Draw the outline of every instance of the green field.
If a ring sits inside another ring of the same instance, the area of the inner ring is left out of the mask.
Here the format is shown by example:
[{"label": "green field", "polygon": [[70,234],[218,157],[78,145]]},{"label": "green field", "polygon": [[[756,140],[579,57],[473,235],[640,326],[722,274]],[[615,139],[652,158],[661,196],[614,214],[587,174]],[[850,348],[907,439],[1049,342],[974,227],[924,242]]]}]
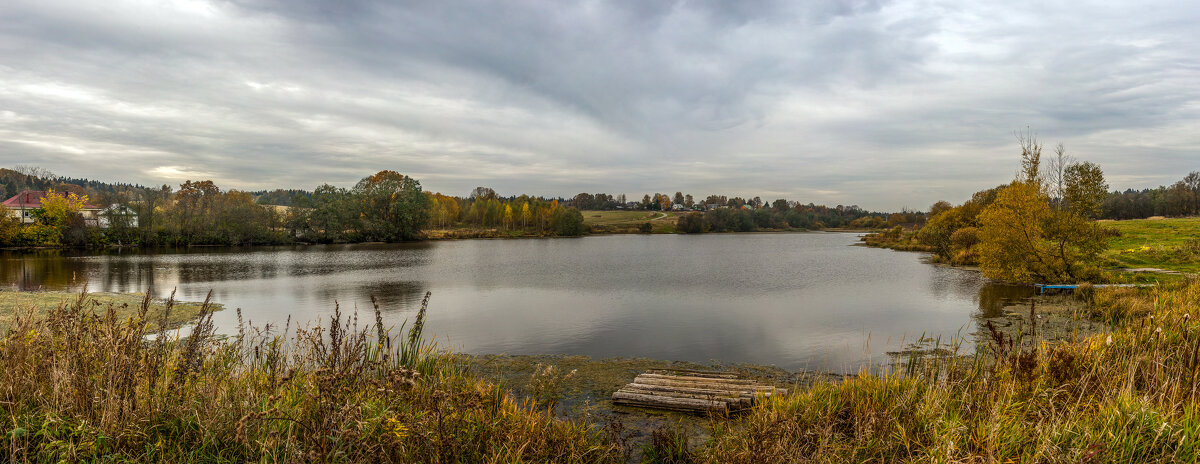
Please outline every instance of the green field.
[{"label": "green field", "polygon": [[628,233],[635,232],[638,225],[648,222],[652,225],[653,233],[674,233],[677,220],[681,212],[633,211],[601,211],[589,210],[582,212],[585,224],[592,227],[594,231],[602,233]]},{"label": "green field", "polygon": [[[80,298],[80,293],[45,291],[21,292],[0,289],[0,333],[9,326],[17,316],[24,316],[32,312],[40,319],[46,317],[50,312],[63,304],[70,305],[76,303]],[[111,305],[118,319],[125,319],[137,313],[144,298],[145,293],[88,293],[83,303],[94,314],[103,315]],[[168,319],[168,327],[177,327],[193,320],[199,315],[201,303],[189,302],[175,302]],[[154,298],[150,304],[147,320],[159,321],[166,302]],[[215,311],[221,309],[221,304],[211,304]]]},{"label": "green field", "polygon": [[1148,219],[1117,221],[1105,221],[1101,223],[1104,227],[1115,229],[1120,235],[1110,239],[1108,250],[1103,253],[1106,264],[1113,267],[1128,268],[1140,268],[1149,267],[1181,272],[1194,273],[1200,272],[1200,218],[1171,218],[1169,219]]},{"label": "green field", "polygon": [[645,222],[653,218],[662,216],[662,213],[650,211],[582,211],[586,225],[608,225]]}]

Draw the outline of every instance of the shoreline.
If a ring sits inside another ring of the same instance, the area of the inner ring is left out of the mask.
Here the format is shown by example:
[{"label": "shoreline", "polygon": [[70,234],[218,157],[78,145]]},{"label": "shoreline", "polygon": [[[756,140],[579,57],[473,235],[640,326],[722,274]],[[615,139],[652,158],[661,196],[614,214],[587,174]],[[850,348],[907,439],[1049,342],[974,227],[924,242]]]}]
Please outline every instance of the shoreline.
[{"label": "shoreline", "polygon": [[[393,242],[372,241],[319,243],[313,242],[300,242],[265,244],[233,245],[207,244],[171,245],[148,247],[128,245],[118,246],[107,246],[95,248],[84,248],[65,246],[0,247],[0,251],[11,251],[22,252],[52,250],[66,250],[87,252],[92,251],[183,249],[200,248],[241,248],[337,245],[365,245],[410,244],[444,241],[473,240],[547,239],[569,239],[590,237],[634,235],[736,235],[759,234],[816,233],[869,233],[868,229],[854,229],[832,228],[830,229],[798,229],[790,230],[782,229],[749,231],[709,232],[694,234],[675,232],[612,232],[588,233],[577,236],[543,235],[528,234],[524,235],[500,235],[452,236],[428,237],[420,240]],[[854,246],[869,246],[859,243],[855,243]]]}]

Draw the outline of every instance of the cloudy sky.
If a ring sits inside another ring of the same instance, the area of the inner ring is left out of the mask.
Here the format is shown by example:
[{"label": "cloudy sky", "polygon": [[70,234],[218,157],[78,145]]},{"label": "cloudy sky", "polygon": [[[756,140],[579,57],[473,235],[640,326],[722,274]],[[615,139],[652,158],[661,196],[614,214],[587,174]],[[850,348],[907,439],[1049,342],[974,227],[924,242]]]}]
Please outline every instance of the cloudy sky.
[{"label": "cloudy sky", "polygon": [[0,165],[33,164],[70,177],[157,184],[209,177],[226,189],[311,188],[324,182],[346,187],[380,169],[392,169],[419,178],[426,189],[463,196],[479,184],[505,194],[571,195],[583,191],[639,196],[652,192],[759,196],[887,210],[924,207],[941,198],[959,203],[975,191],[1011,180],[1020,155],[1012,132],[1031,128],[1049,146],[1062,141],[1071,155],[1101,164],[1113,188],[1166,185],[1200,168],[1200,9],[1194,1],[1138,2],[788,1],[499,1],[493,2],[357,0],[242,0],[130,1],[4,0],[0,8]]}]

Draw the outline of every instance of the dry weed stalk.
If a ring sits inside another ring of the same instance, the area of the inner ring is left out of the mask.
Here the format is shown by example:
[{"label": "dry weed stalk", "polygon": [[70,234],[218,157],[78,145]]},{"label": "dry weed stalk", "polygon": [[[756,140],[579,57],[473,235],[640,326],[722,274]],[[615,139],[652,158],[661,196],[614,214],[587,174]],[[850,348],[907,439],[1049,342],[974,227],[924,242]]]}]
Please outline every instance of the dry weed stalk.
[{"label": "dry weed stalk", "polygon": [[356,315],[345,317],[336,309],[328,327],[299,328],[289,338],[290,320],[279,336],[269,326],[257,329],[242,321],[235,337],[216,337],[208,300],[187,338],[178,339],[165,329],[166,315],[150,315],[151,298],[147,295],[131,319],[118,318],[114,307],[99,307],[85,293],[38,319],[24,312],[0,339],[0,409],[5,414],[5,461],[116,461],[435,462],[612,462],[618,452],[584,424],[567,422],[524,406],[498,387],[465,376],[421,334],[430,294],[426,295],[413,327],[404,338],[391,337],[377,326],[383,321],[376,304],[375,326],[358,327]]}]

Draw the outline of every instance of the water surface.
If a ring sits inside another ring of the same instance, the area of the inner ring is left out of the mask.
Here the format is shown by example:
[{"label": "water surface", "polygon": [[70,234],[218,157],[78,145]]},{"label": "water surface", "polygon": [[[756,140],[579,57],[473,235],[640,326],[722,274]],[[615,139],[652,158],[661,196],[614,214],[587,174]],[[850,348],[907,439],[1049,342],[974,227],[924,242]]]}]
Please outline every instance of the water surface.
[{"label": "water surface", "polygon": [[211,289],[215,300],[229,307],[214,318],[220,331],[236,331],[236,307],[256,325],[327,321],[337,303],[344,312],[360,309],[364,321],[372,319],[370,297],[376,296],[389,323],[398,325],[414,314],[426,290],[433,292],[426,330],[443,346],[470,353],[555,354],[772,364],[789,369],[816,369],[852,372],[923,336],[948,338],[970,333],[974,318],[994,315],[1003,299],[1024,296],[1027,290],[991,284],[975,272],[925,264],[921,254],[852,246],[859,236],[851,233],[780,233],[774,234],[620,235],[565,239],[473,240],[393,244],[309,246],[238,249],[197,248],[164,252],[109,252],[93,255],[54,251],[0,253],[0,276],[19,289],[76,289],[85,281],[93,291],[131,292],[151,288],[161,297],[176,289],[179,299],[202,300]]}]

